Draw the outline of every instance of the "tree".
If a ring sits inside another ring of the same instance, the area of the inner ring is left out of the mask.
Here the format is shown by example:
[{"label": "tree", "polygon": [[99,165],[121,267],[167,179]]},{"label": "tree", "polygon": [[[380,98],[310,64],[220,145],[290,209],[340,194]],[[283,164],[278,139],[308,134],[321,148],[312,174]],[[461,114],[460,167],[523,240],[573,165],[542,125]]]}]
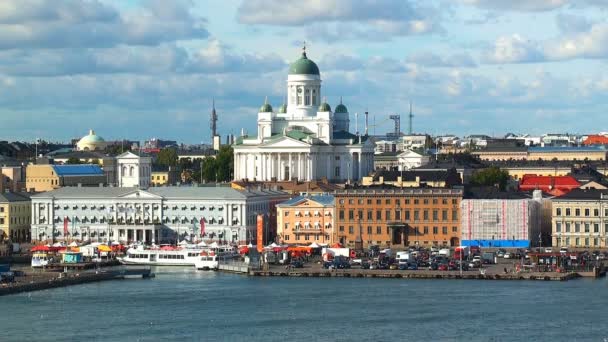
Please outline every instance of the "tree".
[{"label": "tree", "polygon": [[233,173],[234,166],[233,165],[234,159],[233,154],[233,150],[231,146],[222,146],[219,152],[216,157],[217,169],[217,175],[218,181],[231,181]]},{"label": "tree", "polygon": [[175,148],[165,148],[161,149],[157,156],[157,158],[156,163],[160,165],[169,166],[176,166],[178,162],[178,157],[177,152]]},{"label": "tree", "polygon": [[492,186],[498,186],[501,191],[505,191],[509,176],[508,172],[497,167],[494,166],[478,171],[473,174],[471,178],[471,185]]},{"label": "tree", "polygon": [[117,144],[113,144],[108,146],[104,149],[105,154],[107,154],[111,156],[115,156],[131,150],[131,146],[129,144],[125,145]]},{"label": "tree", "polygon": [[74,157],[70,157],[66,162],[66,164],[82,164],[79,158]]}]

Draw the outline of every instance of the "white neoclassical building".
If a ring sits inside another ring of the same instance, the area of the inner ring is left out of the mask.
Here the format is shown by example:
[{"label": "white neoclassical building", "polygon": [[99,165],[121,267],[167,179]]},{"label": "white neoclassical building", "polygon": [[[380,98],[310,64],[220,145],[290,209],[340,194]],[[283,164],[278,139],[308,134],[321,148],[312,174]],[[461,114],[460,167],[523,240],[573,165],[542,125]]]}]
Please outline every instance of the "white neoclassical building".
[{"label": "white neoclassical building", "polygon": [[287,83],[287,101],[275,112],[267,101],[259,110],[257,122],[257,134],[251,136],[245,135],[236,140],[234,147],[234,180],[246,179],[264,181],[297,179],[303,181],[318,180],[324,178],[335,182],[356,181],[373,170],[374,146],[367,136],[349,133],[349,114],[345,105],[340,102],[333,112],[327,103],[321,100],[321,79],[318,66],[308,58],[304,49],[300,58],[290,65]]},{"label": "white neoclassical building", "polygon": [[[32,196],[31,236],[33,241],[117,241],[122,242],[171,243],[177,240],[189,239],[210,241],[217,240],[239,243],[255,242],[257,214],[273,214],[275,205],[288,199],[289,195],[283,192],[268,190],[236,190],[229,187],[161,187],[144,190],[138,188],[102,187],[65,187]],[[201,236],[201,220],[204,220],[205,236]]]},{"label": "white neoclassical building", "polygon": [[117,167],[117,185],[120,187],[133,187],[146,188],[150,186],[152,161],[151,157],[145,156],[141,156],[132,152],[128,151],[116,157]]}]

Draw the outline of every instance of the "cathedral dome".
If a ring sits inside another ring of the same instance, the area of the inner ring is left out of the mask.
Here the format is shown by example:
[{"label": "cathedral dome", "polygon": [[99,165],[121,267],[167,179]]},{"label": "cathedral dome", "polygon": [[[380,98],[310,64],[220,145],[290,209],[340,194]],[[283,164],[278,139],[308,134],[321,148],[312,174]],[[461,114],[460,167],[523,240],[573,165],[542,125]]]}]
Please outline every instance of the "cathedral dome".
[{"label": "cathedral dome", "polygon": [[80,139],[77,144],[77,150],[97,150],[105,148],[105,140],[101,137],[95,134],[94,130],[90,129],[89,134]]},{"label": "cathedral dome", "polygon": [[336,106],[335,111],[335,113],[348,113],[348,109],[347,108],[342,102],[342,97],[340,97],[340,103]]},{"label": "cathedral dome", "polygon": [[287,108],[286,104],[283,103],[279,108],[278,111],[278,113],[285,114],[283,113],[287,113]]},{"label": "cathedral dome", "polygon": [[273,110],[271,105],[267,103],[264,103],[260,108],[259,112],[262,113],[272,112]]},{"label": "cathedral dome", "polygon": [[289,68],[289,75],[320,75],[319,69],[315,62],[307,58],[305,48],[300,58],[292,63]]},{"label": "cathedral dome", "polygon": [[331,108],[329,104],[325,102],[323,102],[319,107],[318,111],[321,112],[330,112],[331,110]]}]

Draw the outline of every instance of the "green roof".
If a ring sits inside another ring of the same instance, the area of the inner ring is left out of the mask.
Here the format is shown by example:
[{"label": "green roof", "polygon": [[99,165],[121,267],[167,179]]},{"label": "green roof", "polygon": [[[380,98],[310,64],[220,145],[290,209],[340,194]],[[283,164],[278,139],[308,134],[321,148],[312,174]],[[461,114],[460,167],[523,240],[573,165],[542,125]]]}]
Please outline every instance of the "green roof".
[{"label": "green roof", "polygon": [[341,103],[335,107],[335,113],[348,113],[348,110],[346,106]]},{"label": "green roof", "polygon": [[262,113],[272,112],[273,110],[271,105],[267,103],[264,103],[260,108],[259,112]]},{"label": "green roof", "polygon": [[318,66],[311,60],[307,58],[306,52],[303,52],[300,58],[291,64],[289,68],[289,75],[321,75]]},{"label": "green roof", "polygon": [[321,112],[330,112],[331,110],[331,109],[330,105],[325,102],[324,102],[319,106],[318,111]]},{"label": "green roof", "polygon": [[278,112],[279,113],[287,113],[287,108],[286,104],[283,104],[279,107]]}]

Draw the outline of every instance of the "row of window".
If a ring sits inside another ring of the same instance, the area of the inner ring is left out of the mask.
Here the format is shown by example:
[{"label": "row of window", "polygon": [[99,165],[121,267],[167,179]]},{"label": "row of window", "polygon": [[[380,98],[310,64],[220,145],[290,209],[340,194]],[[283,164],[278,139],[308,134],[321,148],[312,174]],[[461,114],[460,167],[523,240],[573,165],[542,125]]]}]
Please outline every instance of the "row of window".
[{"label": "row of window", "polygon": [[[311,236],[314,237],[314,240],[319,241],[319,239],[323,239],[323,241],[330,241],[330,236],[326,234],[327,235],[317,234],[307,234],[301,235],[303,234],[298,234],[294,236],[295,241],[309,241],[311,240]],[[284,239],[285,241],[289,241],[291,237],[290,235],[284,235]]]},{"label": "row of window", "polygon": [[[158,257],[160,259],[184,259],[184,255],[173,255],[163,254],[159,254]],[[194,256],[196,256],[195,254]]]},{"label": "row of window", "polygon": [[[403,210],[403,219],[401,210],[384,210],[384,220],[387,221],[394,220],[401,221],[402,219],[406,220],[411,220],[413,215],[413,220],[417,221],[421,220],[420,214],[421,210]],[[422,221],[430,221],[430,214],[432,214],[432,221],[439,221],[439,215],[441,212],[441,221],[448,221],[449,217],[449,210],[426,210],[422,210]],[[368,222],[374,220],[374,211],[368,209],[365,217]],[[458,210],[451,210],[451,221],[458,221],[459,217]],[[375,220],[379,221],[383,220],[382,210],[375,210]],[[364,210],[358,210],[357,212],[356,219],[360,220],[364,219]],[[348,220],[355,220],[355,211],[351,209],[348,212]],[[339,210],[339,221],[345,221],[345,210]]]},{"label": "row of window", "polygon": [[[561,240],[557,240],[559,245],[570,246],[575,246],[596,247],[600,247],[600,239],[598,238],[592,238],[594,239],[586,238],[582,239],[577,237],[572,239],[569,236]],[[572,245],[571,242],[575,242]],[[582,241],[583,245],[580,245]]]},{"label": "row of window", "polygon": [[[306,211],[302,214],[301,212],[297,211],[294,214],[295,217],[308,217],[310,216],[319,217],[321,216],[321,212],[316,211],[311,215],[312,214],[308,211]],[[329,211],[327,211],[323,214],[326,216],[331,216],[331,212]],[[284,214],[285,217],[288,217],[290,212],[289,211],[285,211]]]},{"label": "row of window", "polygon": [[[398,206],[401,205],[401,199],[394,199],[394,201],[391,199],[384,199],[384,203],[387,205],[392,205],[393,203]],[[434,204],[439,204],[439,198],[434,198],[430,199],[425,197],[422,201],[423,204],[430,204],[431,201],[433,205]],[[448,198],[441,198],[441,204],[446,205],[449,203]],[[357,204],[361,205],[364,204],[364,199],[359,198],[361,199],[357,199]],[[368,205],[372,205],[373,201],[372,199],[366,199],[365,202]],[[375,202],[376,205],[382,205],[382,199],[376,199]],[[455,205],[458,204],[458,199],[454,198],[450,202]],[[404,199],[403,202],[407,205],[412,202],[410,199]],[[413,199],[413,205],[414,204],[420,204],[420,199]],[[355,204],[355,199],[348,199],[348,204]],[[339,199],[339,204],[345,204],[345,199]]]},{"label": "row of window", "polygon": [[[10,224],[29,224],[30,222],[30,217],[11,217],[10,220]],[[6,219],[4,217],[0,217],[0,225],[4,225],[6,223]]]},{"label": "row of window", "polygon": [[[563,227],[564,233],[568,233],[572,232],[577,233],[581,232],[590,233],[592,228],[594,233],[600,233],[600,223],[589,223],[573,222],[575,223],[567,222],[564,223],[560,222],[556,222],[555,229],[556,233],[561,233]],[[605,223],[605,228],[608,232],[608,223]]]},{"label": "row of window", "polygon": [[[12,213],[29,212],[30,208],[30,206],[18,205],[11,205],[9,208],[9,212]],[[0,206],[0,213],[4,213],[5,212],[5,208],[4,206]]]},{"label": "row of window", "polygon": [[[574,211],[570,208],[556,208],[556,216],[562,216],[562,212],[563,213],[567,216],[577,216],[592,217],[590,216],[596,217],[600,216],[600,209],[596,208],[592,210],[589,208],[585,208],[581,210],[580,208],[574,208]],[[606,208],[605,211],[604,216],[608,216],[608,208]],[[574,213],[574,215],[571,214]]]},{"label": "row of window", "polygon": [[[426,235],[429,234],[429,226],[424,226],[421,232],[422,235]],[[382,226],[376,226],[375,234],[382,234]],[[367,234],[370,235],[374,234],[372,226],[367,226]],[[441,227],[441,234],[448,234],[448,227],[444,226],[445,227]],[[432,234],[439,234],[439,227],[435,226],[432,229]],[[354,234],[354,226],[348,226],[348,234]],[[453,234],[458,232],[458,226],[453,226],[451,230]],[[345,226],[339,226],[339,232],[345,232]],[[386,234],[390,234],[390,228],[386,227]]]}]

